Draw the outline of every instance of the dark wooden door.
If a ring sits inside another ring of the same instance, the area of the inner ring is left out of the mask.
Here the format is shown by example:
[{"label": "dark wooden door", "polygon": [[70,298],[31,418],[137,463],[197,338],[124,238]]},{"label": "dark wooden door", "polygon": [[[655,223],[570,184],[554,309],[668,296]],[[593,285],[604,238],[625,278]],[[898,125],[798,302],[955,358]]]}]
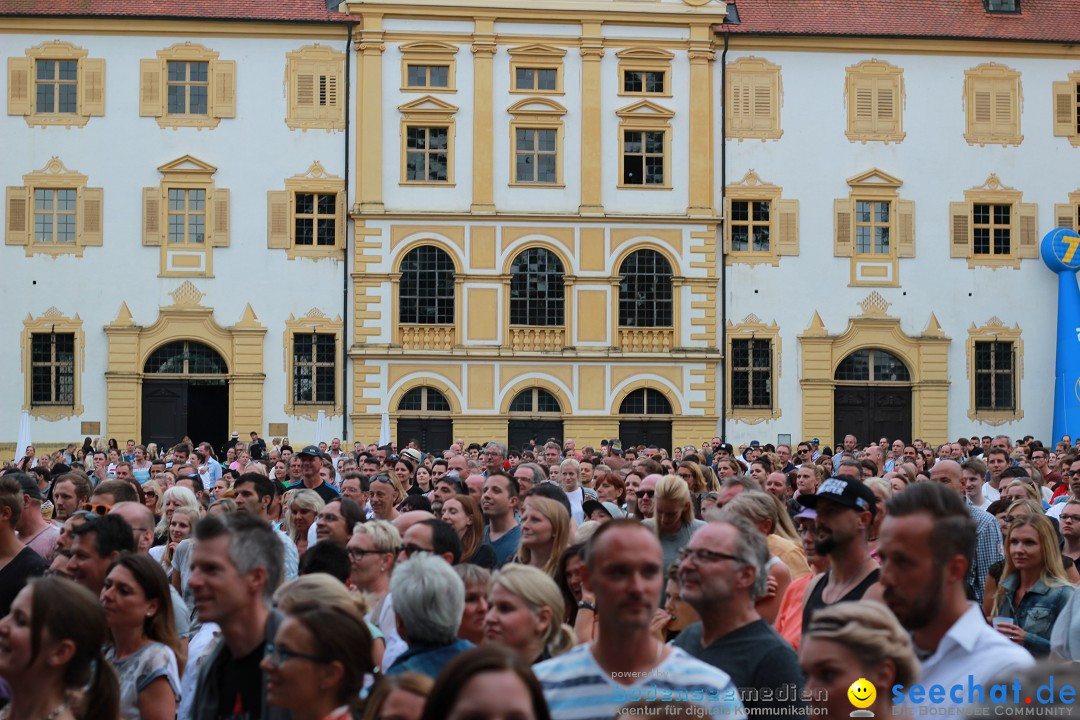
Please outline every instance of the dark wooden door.
[{"label": "dark wooden door", "polygon": [[836,386],[834,398],[834,433],[841,446],[844,435],[851,434],[858,438],[860,445],[885,437],[891,440],[900,438],[906,442],[912,441],[912,391],[910,387],[879,384],[862,386]]},{"label": "dark wooden door", "polygon": [[672,428],[671,421],[665,420],[622,420],[619,424],[619,437],[624,448],[639,445],[652,445],[666,449],[670,452],[672,448]]},{"label": "dark wooden door", "polygon": [[144,380],[142,391],[142,439],[145,444],[157,443],[162,453],[176,444],[187,434],[188,390],[186,381],[166,380]]},{"label": "dark wooden door", "polygon": [[[231,431],[228,426],[229,410],[229,389],[225,380],[216,380],[198,381],[188,381],[187,434],[195,443],[206,441],[216,448],[226,441]],[[260,428],[235,428],[245,438],[252,431]]]},{"label": "dark wooden door", "polygon": [[549,420],[537,419],[511,419],[508,423],[508,448],[512,451],[520,452],[524,446],[534,439],[538,447],[542,447],[549,439],[554,438],[562,447],[563,441],[563,421],[553,419]]},{"label": "dark wooden door", "polygon": [[417,440],[422,451],[439,453],[453,445],[453,424],[450,418],[402,418],[397,421],[397,444],[399,448],[404,448],[412,440]]}]

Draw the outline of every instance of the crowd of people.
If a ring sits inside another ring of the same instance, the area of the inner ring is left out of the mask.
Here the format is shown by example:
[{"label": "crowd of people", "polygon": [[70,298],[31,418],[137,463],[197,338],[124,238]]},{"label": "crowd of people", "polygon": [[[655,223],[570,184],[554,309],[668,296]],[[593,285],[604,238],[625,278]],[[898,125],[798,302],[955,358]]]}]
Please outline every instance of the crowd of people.
[{"label": "crowd of people", "polygon": [[898,439],[861,444],[850,434],[834,449],[814,439],[795,446],[749,443],[736,449],[717,437],[696,447],[623,447],[618,439],[579,449],[573,439],[516,449],[458,441],[446,450],[330,442],[293,449],[287,437],[264,441],[253,431],[245,442],[235,433],[223,448],[185,440],[171,449],[87,440],[48,455],[31,448],[0,475],[0,716],[4,719],[385,720],[492,718],[577,720],[621,717],[662,707],[667,716],[850,714],[849,686],[862,679],[878,689],[869,711],[889,715],[904,709],[895,688],[988,684],[1002,675],[1032,674],[1035,663],[1080,660],[1080,573],[1080,450],[1067,438],[1049,448],[1033,438],[975,437],[934,447]]}]

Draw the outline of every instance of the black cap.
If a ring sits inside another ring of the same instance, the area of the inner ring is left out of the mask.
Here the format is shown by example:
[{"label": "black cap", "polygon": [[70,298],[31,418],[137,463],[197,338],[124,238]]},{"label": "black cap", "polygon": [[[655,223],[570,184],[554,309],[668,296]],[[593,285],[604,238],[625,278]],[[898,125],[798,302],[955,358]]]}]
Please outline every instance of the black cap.
[{"label": "black cap", "polygon": [[300,452],[296,453],[299,456],[308,456],[322,459],[325,456],[318,446],[314,445],[310,445],[303,448]]},{"label": "black cap", "polygon": [[799,503],[805,507],[816,509],[819,499],[826,499],[858,511],[870,511],[872,518],[876,515],[876,497],[870,488],[860,481],[852,478],[828,478],[820,486],[816,494],[801,495],[797,498]]}]

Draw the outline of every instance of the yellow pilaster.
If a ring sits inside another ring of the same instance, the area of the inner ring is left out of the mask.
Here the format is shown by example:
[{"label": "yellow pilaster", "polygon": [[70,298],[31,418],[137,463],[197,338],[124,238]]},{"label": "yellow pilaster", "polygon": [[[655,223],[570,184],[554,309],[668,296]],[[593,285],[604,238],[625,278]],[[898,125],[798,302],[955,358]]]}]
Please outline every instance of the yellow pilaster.
[{"label": "yellow pilaster", "polygon": [[689,201],[688,214],[694,216],[715,216],[713,190],[714,163],[713,124],[713,97],[712,64],[715,59],[715,53],[712,49],[712,28],[708,24],[691,26],[691,46],[689,52],[690,70],[689,135],[691,143],[689,155]]},{"label": "yellow pilaster", "polygon": [[361,212],[382,212],[384,208],[382,186],[383,144],[382,131],[383,113],[382,72],[384,47],[381,15],[366,15],[363,19],[363,28],[357,50],[360,54],[360,88],[356,95],[357,115],[360,121],[360,141],[357,145],[358,194]]},{"label": "yellow pilaster", "polygon": [[139,334],[142,328],[135,323],[125,302],[112,323],[104,328],[107,337],[106,404],[106,418],[105,431],[109,436],[139,437],[140,385],[138,358]]},{"label": "yellow pilaster", "polygon": [[473,195],[471,211],[475,213],[495,212],[493,196],[493,56],[497,50],[495,42],[493,18],[476,18],[472,49],[474,57],[473,145]]},{"label": "yellow pilaster", "polygon": [[583,22],[582,27],[582,36],[580,52],[582,59],[581,181],[581,197],[579,213],[583,215],[598,215],[604,213],[602,198],[602,158],[601,63],[604,53],[600,22]]}]

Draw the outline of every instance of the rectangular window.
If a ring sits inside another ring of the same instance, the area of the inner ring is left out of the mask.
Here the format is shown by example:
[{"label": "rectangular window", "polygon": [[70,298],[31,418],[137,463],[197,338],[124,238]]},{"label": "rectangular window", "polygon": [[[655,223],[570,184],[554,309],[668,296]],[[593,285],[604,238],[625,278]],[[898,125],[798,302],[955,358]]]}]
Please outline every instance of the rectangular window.
[{"label": "rectangular window", "polygon": [[185,189],[169,188],[168,193],[168,243],[173,244],[202,244],[205,240],[206,218],[206,191],[201,189]]},{"label": "rectangular window", "polygon": [[321,333],[295,333],[293,339],[294,403],[299,404],[334,404],[336,397],[336,372],[336,335]]},{"label": "rectangular window", "polygon": [[646,94],[665,94],[665,71],[648,71],[626,70],[623,74],[623,93]]},{"label": "rectangular window", "polygon": [[623,164],[623,185],[663,185],[665,181],[664,172],[665,133],[661,131],[639,131],[625,130],[624,135]]},{"label": "rectangular window", "polygon": [[990,204],[974,203],[973,208],[973,246],[972,250],[975,255],[1010,255],[1012,251],[1012,206],[1008,204]]},{"label": "rectangular window", "polygon": [[77,191],[73,189],[34,189],[34,243],[76,243],[76,221]]},{"label": "rectangular window", "polygon": [[732,407],[736,409],[757,409],[764,408],[771,409],[772,405],[772,341],[767,339],[737,339],[732,341],[731,371],[732,375]]},{"label": "rectangular window", "polygon": [[197,62],[167,61],[167,85],[168,115],[209,115],[209,62]]},{"label": "rectangular window", "polygon": [[31,402],[32,406],[49,405],[74,405],[75,337],[74,333],[33,333],[31,340]]},{"label": "rectangular window", "polygon": [[890,201],[855,201],[855,212],[856,254],[890,254],[891,205]]},{"label": "rectangular window", "polygon": [[557,91],[557,70],[553,68],[540,68],[519,67],[515,68],[515,90],[524,91]]},{"label": "rectangular window", "polygon": [[975,390],[975,411],[1013,411],[1015,407],[1014,343],[998,341],[974,342],[975,368],[974,376]]},{"label": "rectangular window", "polygon": [[517,128],[515,132],[515,178],[517,182],[529,183],[552,184],[557,182],[557,131],[552,129]]},{"label": "rectangular window", "polygon": [[414,182],[448,182],[449,142],[449,127],[418,127],[408,126],[407,131],[406,158],[406,180]]},{"label": "rectangular window", "polygon": [[337,193],[295,193],[295,244],[299,246],[334,246],[336,242],[336,213]]},{"label": "rectangular window", "polygon": [[731,205],[730,222],[731,242],[731,248],[733,252],[770,252],[770,222],[771,202],[766,200],[732,200]]},{"label": "rectangular window", "polygon": [[43,113],[75,114],[77,109],[78,86],[77,88],[78,60],[46,60],[38,59],[36,63],[36,112]]},{"label": "rectangular window", "polygon": [[449,65],[415,65],[409,64],[407,68],[407,87],[416,88],[449,88]]}]

